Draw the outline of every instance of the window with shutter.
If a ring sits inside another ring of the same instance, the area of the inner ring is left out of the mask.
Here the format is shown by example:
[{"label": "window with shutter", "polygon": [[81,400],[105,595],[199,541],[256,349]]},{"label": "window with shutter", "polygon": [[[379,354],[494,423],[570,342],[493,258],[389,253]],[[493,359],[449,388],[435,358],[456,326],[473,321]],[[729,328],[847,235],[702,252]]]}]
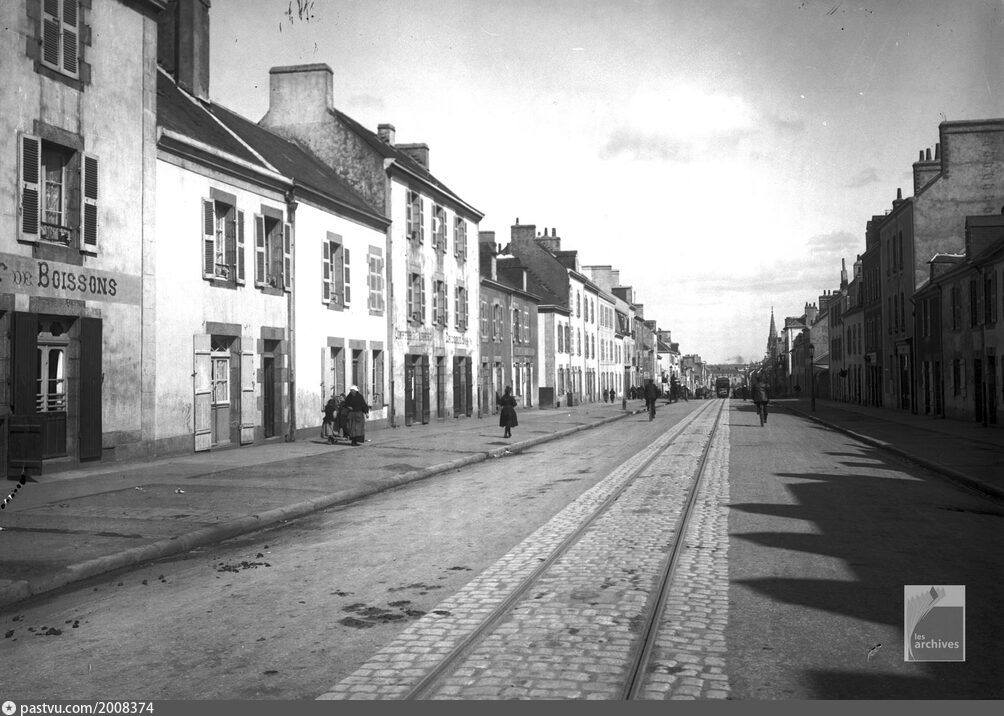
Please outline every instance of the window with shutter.
[{"label": "window with shutter", "polygon": [[79,74],[80,33],[79,28],[80,0],[42,0],[41,33],[41,64],[65,75],[76,78]]}]

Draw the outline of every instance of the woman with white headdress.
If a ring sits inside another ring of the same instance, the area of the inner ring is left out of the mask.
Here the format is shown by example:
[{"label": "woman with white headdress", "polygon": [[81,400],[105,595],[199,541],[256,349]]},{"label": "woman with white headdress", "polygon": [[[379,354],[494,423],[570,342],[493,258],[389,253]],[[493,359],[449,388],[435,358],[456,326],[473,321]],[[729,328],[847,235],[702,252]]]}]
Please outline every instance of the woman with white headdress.
[{"label": "woman with white headdress", "polygon": [[358,386],[352,385],[347,396],[346,396],[344,405],[348,410],[348,434],[352,445],[356,446],[365,441],[365,416],[369,411],[369,406],[365,399],[359,391]]}]

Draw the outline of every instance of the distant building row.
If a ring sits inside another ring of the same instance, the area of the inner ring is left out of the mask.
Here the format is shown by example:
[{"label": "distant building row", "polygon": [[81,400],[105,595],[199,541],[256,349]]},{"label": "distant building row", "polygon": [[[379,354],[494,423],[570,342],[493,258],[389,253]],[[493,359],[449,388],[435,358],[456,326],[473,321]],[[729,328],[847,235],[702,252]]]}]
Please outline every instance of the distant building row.
[{"label": "distant building row", "polygon": [[374,133],[333,107],[332,71],[325,64],[275,68],[269,74],[269,112],[256,124],[212,102],[209,96],[209,4],[200,0],[111,0],[102,3],[24,1],[0,4],[0,63],[4,68],[0,147],[9,179],[0,194],[0,470],[52,469],[77,463],[256,443],[316,431],[325,399],[357,384],[372,407],[369,420],[395,426],[495,412],[497,394],[510,384],[523,406],[550,406],[598,400],[660,374],[660,360],[679,366],[679,353],[610,266],[580,266],[576,251],[562,250],[558,234],[516,222],[504,247],[479,227],[483,214],[430,173],[428,145],[398,143],[393,125],[381,124]]},{"label": "distant building row", "polygon": [[[864,252],[856,258],[850,276],[843,266],[839,287],[820,296],[799,318],[787,318],[781,334],[776,332],[772,315],[767,355],[783,392],[807,391],[812,379],[818,396],[910,412],[997,425],[1004,397],[1004,292],[1000,287],[1004,270],[1004,119],[941,122],[935,151],[922,150],[913,166],[913,195],[904,199],[899,189],[890,210],[867,221]],[[814,365],[809,373],[810,345]]]}]

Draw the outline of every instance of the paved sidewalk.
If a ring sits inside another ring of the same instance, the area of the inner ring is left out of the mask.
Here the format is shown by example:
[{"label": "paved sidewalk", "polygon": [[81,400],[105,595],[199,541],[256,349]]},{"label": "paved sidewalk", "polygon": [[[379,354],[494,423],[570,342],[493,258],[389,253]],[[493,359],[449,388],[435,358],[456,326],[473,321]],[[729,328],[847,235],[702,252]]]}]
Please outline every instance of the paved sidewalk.
[{"label": "paved sidewalk", "polygon": [[368,430],[364,446],[352,447],[344,440],[333,446],[318,437],[139,462],[103,464],[42,476],[21,486],[16,478],[0,483],[0,500],[13,494],[0,513],[0,607],[95,576],[214,543],[414,481],[521,450],[642,411],[643,401],[629,401],[625,412],[620,402],[583,405],[564,409],[520,409],[512,440],[503,439],[497,416],[457,419],[416,426]]},{"label": "paved sidewalk", "polygon": [[983,427],[979,423],[920,416],[905,411],[870,407],[817,399],[814,412],[808,399],[784,399],[770,402],[773,407],[784,409],[850,435],[870,445],[886,450],[983,494],[998,499],[1004,499],[1004,426]]}]

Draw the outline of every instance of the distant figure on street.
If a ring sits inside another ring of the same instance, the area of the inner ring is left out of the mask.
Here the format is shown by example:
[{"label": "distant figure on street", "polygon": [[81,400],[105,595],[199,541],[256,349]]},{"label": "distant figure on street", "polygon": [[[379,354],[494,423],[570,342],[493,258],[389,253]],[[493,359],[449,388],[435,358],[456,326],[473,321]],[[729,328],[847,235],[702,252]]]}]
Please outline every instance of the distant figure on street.
[{"label": "distant figure on street", "polygon": [[766,377],[759,372],[753,374],[751,381],[752,398],[756,408],[762,426],[767,422],[767,407],[769,400],[769,391],[770,387]]},{"label": "distant figure on street", "polygon": [[369,411],[369,406],[365,399],[359,391],[357,386],[352,385],[348,394],[345,399],[344,404],[348,411],[347,430],[352,445],[356,446],[365,441],[365,416]]},{"label": "distant figure on street", "polygon": [[511,428],[518,425],[517,417],[515,409],[516,404],[516,400],[511,391],[511,386],[506,386],[504,394],[499,400],[499,404],[501,409],[499,426],[504,428],[504,438],[511,438]]},{"label": "distant figure on street", "polygon": [[649,415],[649,421],[653,420],[656,412],[656,401],[660,395],[660,391],[654,383],[653,379],[649,378],[646,381],[643,391],[643,395]]}]

